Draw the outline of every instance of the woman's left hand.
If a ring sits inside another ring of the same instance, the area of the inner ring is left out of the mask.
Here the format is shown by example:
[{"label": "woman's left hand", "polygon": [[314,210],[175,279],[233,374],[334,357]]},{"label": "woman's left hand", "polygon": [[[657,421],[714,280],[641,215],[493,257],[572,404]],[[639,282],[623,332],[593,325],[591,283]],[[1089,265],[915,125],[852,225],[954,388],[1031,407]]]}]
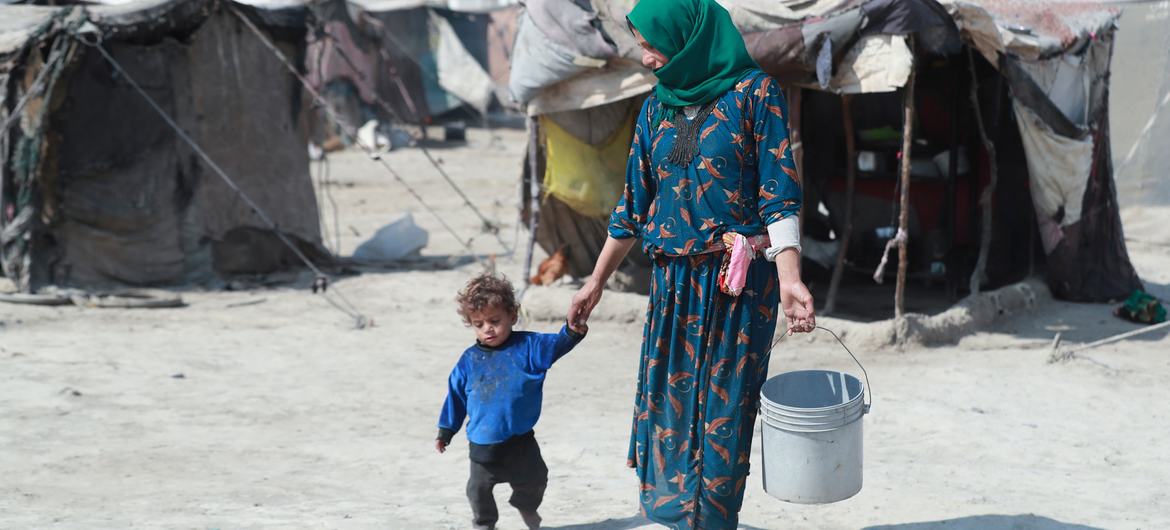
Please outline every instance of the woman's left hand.
[{"label": "woman's left hand", "polygon": [[787,333],[790,337],[795,333],[805,333],[813,331],[816,327],[814,301],[812,295],[802,281],[781,281],[780,290],[781,306],[787,322]]}]

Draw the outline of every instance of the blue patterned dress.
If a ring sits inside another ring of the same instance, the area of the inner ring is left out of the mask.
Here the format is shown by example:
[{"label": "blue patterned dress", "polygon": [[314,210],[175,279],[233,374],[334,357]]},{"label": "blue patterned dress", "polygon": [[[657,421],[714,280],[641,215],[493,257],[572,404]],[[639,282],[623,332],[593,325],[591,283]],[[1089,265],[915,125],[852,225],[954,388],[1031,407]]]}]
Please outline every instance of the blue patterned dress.
[{"label": "blue patterned dress", "polygon": [[[747,236],[766,233],[766,225],[799,212],[801,192],[789,147],[786,104],[776,80],[756,70],[723,95],[701,127],[699,155],[685,168],[666,161],[677,131],[669,119],[651,129],[659,103],[651,95],[638,116],[628,164],[626,188],[610,219],[609,234],[618,239],[640,236],[654,264],[637,388],[628,465],[636,468],[641,484],[641,507],[649,519],[674,529],[735,529],[743,497],[760,387],[766,378],[770,343],[777,324],[779,293],[774,265],[759,257],[750,266],[745,290],[736,298],[722,293],[716,282],[722,258],[721,235],[732,230]],[[674,120],[686,119],[680,112]]]}]

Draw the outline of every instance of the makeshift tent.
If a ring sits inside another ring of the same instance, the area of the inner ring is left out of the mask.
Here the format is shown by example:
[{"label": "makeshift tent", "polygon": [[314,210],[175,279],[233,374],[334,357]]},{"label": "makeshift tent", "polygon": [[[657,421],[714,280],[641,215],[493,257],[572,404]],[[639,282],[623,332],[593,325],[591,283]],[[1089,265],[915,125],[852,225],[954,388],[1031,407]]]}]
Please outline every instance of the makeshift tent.
[{"label": "makeshift tent", "polygon": [[[47,286],[163,285],[205,281],[230,274],[273,272],[296,259],[264,221],[176,133],[128,82],[133,78],[304,253],[321,259],[317,206],[309,173],[301,88],[274,55],[231,12],[236,9],[259,24],[288,56],[304,57],[305,10],[296,2],[228,2],[212,0],[147,0],[128,4],[51,7],[0,5],[0,199],[0,261],[4,273],[24,292]],[[119,75],[92,44],[99,43],[127,73]]]},{"label": "makeshift tent", "polygon": [[[508,56],[516,11],[511,0],[439,1],[411,0],[338,0],[318,3],[314,6],[322,25],[311,33],[306,59],[310,82],[330,99],[353,129],[371,119],[387,122],[426,124],[452,117],[484,116],[496,103],[509,67]],[[335,130],[331,123],[324,131]]]},{"label": "makeshift tent", "polygon": [[[611,209],[624,183],[624,169],[634,116],[653,80],[637,63],[637,44],[619,29],[624,28],[624,15],[629,6],[619,2],[594,4],[600,10],[611,9],[615,12],[591,10],[587,1],[564,2],[537,0],[527,2],[520,16],[512,56],[509,96],[535,119],[529,159],[524,163],[522,182],[522,220],[535,230],[535,239],[549,254],[564,247],[571,276],[587,277],[604,242],[608,217],[602,210]],[[647,289],[644,270],[650,264],[640,253],[631,253],[614,278],[619,287],[637,290]],[[594,159],[593,167],[583,172],[579,160]],[[625,140],[627,149],[615,149],[614,144]],[[576,84],[576,79],[593,81]]]},{"label": "makeshift tent", "polygon": [[[1102,301],[1123,297],[1140,284],[1128,257],[1121,229],[1110,161],[1107,99],[1110,59],[1118,11],[1088,4],[1006,2],[995,0],[721,0],[743,32],[747,46],[761,67],[789,87],[792,132],[806,193],[804,221],[806,248],[833,235],[836,244],[852,224],[852,245],[837,263],[872,268],[900,226],[910,233],[906,262],[912,276],[946,279],[950,285],[990,285],[1013,281],[1029,271],[1034,252],[1047,268],[1048,283],[1056,295],[1071,300]],[[514,55],[513,93],[531,117],[585,115],[649,92],[655,80],[637,61],[639,54],[623,19],[635,0],[594,0],[591,9],[572,10],[562,2],[531,1],[522,19]],[[536,238],[547,251],[556,250],[547,234],[579,224],[581,215],[542,210]],[[596,56],[597,35],[563,30],[582,18],[616,50],[612,56]],[[561,46],[537,50],[524,45],[526,26]],[[540,163],[541,147],[535,171],[545,182],[556,181],[555,163]],[[899,197],[907,196],[906,221],[897,220]],[[910,146],[906,178],[902,178],[899,157]],[[909,98],[913,118],[907,128],[903,104]],[[991,200],[985,210],[978,198],[990,188]],[[552,9],[557,16],[530,16],[532,11]],[[556,193],[540,193],[543,203],[559,199]],[[584,255],[598,245],[570,249]],[[820,204],[829,211],[826,219],[816,214]],[[903,143],[904,129],[913,141]]]}]

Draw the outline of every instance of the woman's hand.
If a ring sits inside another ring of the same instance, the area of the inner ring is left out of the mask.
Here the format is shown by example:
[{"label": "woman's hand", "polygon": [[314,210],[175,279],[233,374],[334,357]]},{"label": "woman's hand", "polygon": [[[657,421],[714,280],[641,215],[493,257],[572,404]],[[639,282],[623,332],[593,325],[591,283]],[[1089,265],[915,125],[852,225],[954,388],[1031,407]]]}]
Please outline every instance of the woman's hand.
[{"label": "woman's hand", "polygon": [[816,328],[814,301],[812,295],[802,281],[795,281],[781,282],[780,289],[781,306],[787,322],[787,334],[790,336],[796,333],[812,332]]},{"label": "woman's hand", "polygon": [[776,258],[776,263],[780,289],[781,306],[787,322],[787,333],[790,337],[795,333],[804,333],[812,331],[816,328],[814,302],[813,297],[801,279],[800,268],[800,256],[798,251],[792,247],[779,253]]},{"label": "woman's hand", "polygon": [[567,322],[570,328],[580,332],[588,329],[587,321],[592,311],[600,301],[605,283],[631,249],[637,240],[633,238],[615,239],[609,235],[602,248],[590,278],[581,289],[577,292],[572,301],[567,316]]},{"label": "woman's hand", "polygon": [[567,321],[570,328],[577,329],[588,329],[587,325],[587,321],[592,311],[599,302],[603,291],[602,286],[591,278],[582,287],[573,297],[567,316]]}]

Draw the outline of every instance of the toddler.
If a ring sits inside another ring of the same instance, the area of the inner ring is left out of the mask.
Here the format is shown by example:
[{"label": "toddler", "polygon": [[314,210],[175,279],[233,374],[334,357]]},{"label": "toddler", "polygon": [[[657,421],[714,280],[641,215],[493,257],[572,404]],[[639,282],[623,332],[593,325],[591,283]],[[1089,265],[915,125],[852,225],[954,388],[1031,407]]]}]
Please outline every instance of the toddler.
[{"label": "toddler", "polygon": [[473,527],[477,530],[493,530],[498,519],[498,512],[492,490],[497,483],[509,483],[513,492],[509,503],[518,509],[528,529],[540,529],[541,518],[537,512],[547,485],[547,470],[533,431],[541,411],[542,391],[546,371],[583,338],[588,328],[570,328],[567,323],[558,333],[548,334],[511,330],[517,321],[518,306],[511,283],[489,273],[472,279],[457,298],[459,313],[476,334],[476,344],[464,350],[449,377],[449,391],[439,419],[436,448],[441,454],[467,418],[466,433],[470,448],[470,476],[466,489],[473,513]]}]

